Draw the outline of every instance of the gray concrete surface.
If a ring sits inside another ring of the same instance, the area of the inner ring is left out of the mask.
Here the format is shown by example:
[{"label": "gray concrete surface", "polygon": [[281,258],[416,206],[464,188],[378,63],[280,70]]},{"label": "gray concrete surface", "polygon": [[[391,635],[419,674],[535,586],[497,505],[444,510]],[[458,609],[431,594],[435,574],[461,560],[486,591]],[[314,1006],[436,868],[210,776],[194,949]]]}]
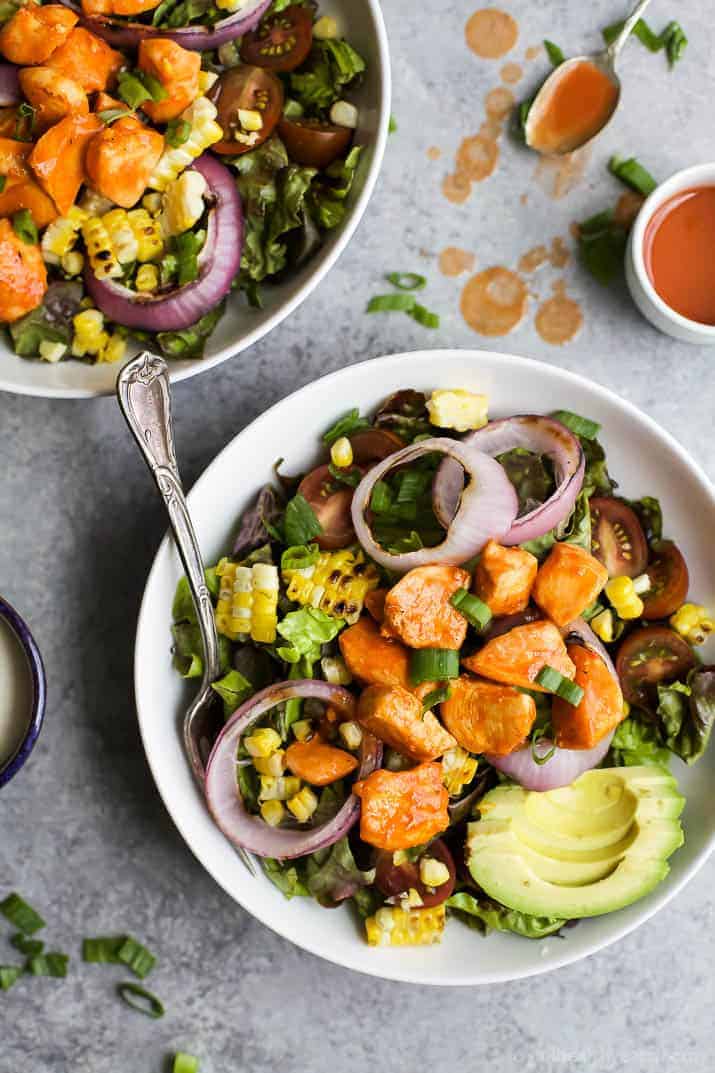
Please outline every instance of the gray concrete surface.
[{"label": "gray concrete surface", "polygon": [[[0,890],[19,888],[47,913],[53,945],[77,953],[82,934],[129,930],[145,939],[162,959],[151,983],[168,1005],[165,1019],[151,1022],[129,1012],[112,994],[114,970],[75,965],[67,981],[25,981],[0,999],[0,1073],[159,1073],[166,1053],[179,1046],[203,1057],[206,1073],[330,1070],[416,1072],[479,1069],[529,1073],[704,1073],[712,1069],[713,861],[675,902],[616,947],[547,977],[482,990],[440,991],[382,983],[346,972],[294,949],[246,915],[204,874],[177,834],[154,789],[137,734],[130,677],[134,626],[144,579],[164,527],[162,512],[113,401],[49,402],[2,395],[0,399],[0,589],[29,617],[44,653],[50,680],[50,707],[45,731],[29,767],[0,796]],[[499,64],[476,60],[463,45],[462,28],[476,1],[419,6],[388,0],[385,6],[393,58],[398,132],[392,136],[378,189],[355,239],[329,278],[292,318],[248,354],[175,389],[178,452],[189,485],[230,437],[270,404],[324,372],[379,353],[434,345],[472,347],[489,344],[468,330],[458,313],[459,282],[440,277],[434,256],[450,242],[475,251],[480,266],[515,263],[522,251],[614,201],[616,186],[603,167],[611,150],[637,155],[659,176],[712,156],[710,101],[715,52],[709,5],[693,0],[676,5],[691,41],[684,62],[670,74],[664,60],[631,43],[624,60],[624,110],[593,155],[586,180],[565,199],[554,203],[532,182],[533,160],[515,147],[505,145],[499,171],[458,208],[441,196],[440,181],[461,138],[480,126],[484,94],[496,84]],[[584,306],[585,324],[578,340],[558,350],[539,341],[530,318],[495,348],[531,355],[582,372],[634,401],[677,437],[710,474],[714,474],[712,352],[675,344],[651,330],[632,308],[623,288],[600,289],[572,262],[566,272],[569,290]],[[529,5],[512,0],[510,7],[522,26],[515,57],[547,35],[572,53],[597,42],[596,28],[623,14],[615,0]],[[426,304],[442,313],[442,328],[431,334],[401,315],[365,317],[364,300],[381,289],[380,274],[392,268],[423,270],[430,278]],[[657,27],[674,15],[673,5],[657,1],[650,11]],[[431,144],[444,150],[440,162],[426,159]],[[548,294],[549,269],[535,288]],[[544,63],[529,66],[532,80]]]}]

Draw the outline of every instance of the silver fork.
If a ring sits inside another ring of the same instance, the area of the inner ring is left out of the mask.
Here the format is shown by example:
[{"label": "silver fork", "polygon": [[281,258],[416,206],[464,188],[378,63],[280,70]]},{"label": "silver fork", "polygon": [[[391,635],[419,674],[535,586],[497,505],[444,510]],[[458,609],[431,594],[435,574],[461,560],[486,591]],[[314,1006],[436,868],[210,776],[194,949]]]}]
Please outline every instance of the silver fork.
[{"label": "silver fork", "polygon": [[[219,649],[212,602],[205,580],[204,565],[183,489],[174,448],[168,366],[162,358],[145,351],[128,362],[120,371],[117,381],[117,395],[120,409],[141,451],[164,502],[178,551],[183,564],[195,607],[203,646],[203,675],[198,693],[186,711],[183,722],[184,747],[194,775],[203,793],[206,762],[217,726],[215,703],[217,694],[210,687],[220,674]],[[247,852],[238,848],[238,856],[255,877],[253,861]]]}]

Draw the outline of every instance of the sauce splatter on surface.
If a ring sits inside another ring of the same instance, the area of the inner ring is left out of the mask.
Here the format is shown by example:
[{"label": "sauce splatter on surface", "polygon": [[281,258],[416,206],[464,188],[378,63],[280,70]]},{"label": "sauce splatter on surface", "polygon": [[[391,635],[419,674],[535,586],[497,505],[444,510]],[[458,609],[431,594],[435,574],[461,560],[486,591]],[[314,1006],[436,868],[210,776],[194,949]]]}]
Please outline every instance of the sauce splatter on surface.
[{"label": "sauce splatter on surface", "polygon": [[564,156],[552,157],[542,156],[539,160],[534,176],[537,181],[547,195],[554,199],[558,200],[566,196],[582,179],[592,150],[589,145],[582,148]]},{"label": "sauce splatter on surface", "polygon": [[493,59],[502,57],[514,47],[518,38],[518,24],[508,13],[495,8],[484,8],[473,13],[465,27],[465,36],[468,47],[480,58]]},{"label": "sauce splatter on surface", "polygon": [[532,61],[539,57],[542,52],[542,44],[527,47],[525,54],[525,59],[528,61]]},{"label": "sauce splatter on surface", "polygon": [[429,160],[434,161],[438,160],[441,156],[442,152],[440,148],[436,146],[431,146],[426,150],[426,154]]},{"label": "sauce splatter on surface", "polygon": [[468,181],[479,182],[491,175],[496,166],[499,154],[499,148],[497,142],[485,134],[478,134],[464,139],[459,148],[457,156],[457,173],[465,177]]},{"label": "sauce splatter on surface", "polygon": [[563,268],[568,262],[570,258],[570,252],[564,241],[561,237],[556,236],[552,241],[549,253],[549,261],[552,267],[557,268]]},{"label": "sauce splatter on surface", "polygon": [[475,260],[475,255],[458,247],[449,246],[440,253],[438,264],[439,268],[443,275],[450,277],[455,277],[474,268]]},{"label": "sauce splatter on surface", "polygon": [[558,236],[553,239],[549,248],[542,243],[525,252],[520,259],[518,265],[519,271],[523,273],[532,273],[548,262],[553,267],[559,269],[564,267],[569,261],[570,253],[563,239]]},{"label": "sauce splatter on surface", "polygon": [[525,315],[528,301],[528,293],[526,285],[516,273],[502,266],[494,266],[473,276],[466,284],[462,292],[460,306],[462,314],[467,324],[477,333],[488,336],[500,336],[505,335],[516,327]]},{"label": "sauce splatter on surface", "polygon": [[454,204],[460,204],[465,202],[469,198],[471,191],[471,181],[462,171],[458,171],[447,175],[444,179],[442,185],[442,192],[447,199]]},{"label": "sauce splatter on surface", "polygon": [[503,120],[507,116],[514,106],[515,102],[514,94],[510,90],[505,87],[497,87],[489,92],[485,100],[485,110],[488,117],[499,120]]},{"label": "sauce splatter on surface", "polygon": [[536,314],[535,322],[536,330],[544,341],[552,345],[562,345],[572,340],[581,328],[583,321],[582,311],[578,303],[566,294],[565,281],[558,280],[553,283],[553,296],[545,301],[539,308]]},{"label": "sauce splatter on surface", "polygon": [[615,207],[613,216],[614,222],[629,230],[645,200],[644,196],[638,192],[629,190],[623,193],[620,197]]},{"label": "sauce splatter on surface", "polygon": [[523,69],[518,63],[510,62],[503,66],[500,72],[500,76],[504,84],[513,85],[519,82],[523,76]]}]

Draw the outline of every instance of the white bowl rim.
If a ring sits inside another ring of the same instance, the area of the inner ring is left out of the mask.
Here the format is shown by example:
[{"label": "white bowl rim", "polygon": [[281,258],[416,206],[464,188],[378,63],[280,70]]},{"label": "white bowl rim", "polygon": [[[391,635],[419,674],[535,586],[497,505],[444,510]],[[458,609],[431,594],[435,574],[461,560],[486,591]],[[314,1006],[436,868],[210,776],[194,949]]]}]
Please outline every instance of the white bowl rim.
[{"label": "white bowl rim", "polygon": [[[680,878],[656,889],[633,920],[628,920],[606,937],[592,941],[585,950],[571,953],[566,943],[563,956],[552,956],[547,963],[518,971],[495,971],[473,980],[445,975],[441,980],[424,979],[409,970],[380,971],[379,962],[367,966],[348,957],[334,958],[316,943],[296,938],[287,927],[267,923],[252,910],[245,907],[238,896],[219,877],[200,849],[191,842],[180,819],[176,817],[163,790],[145,737],[143,721],[139,711],[141,684],[140,637],[149,614],[149,595],[154,575],[161,568],[161,560],[170,550],[173,541],[167,531],[161,542],[149,572],[138,616],[134,656],[134,683],[139,729],[147,761],[162,801],[187,846],[202,866],[225,892],[252,916],[292,944],[334,964],[380,979],[426,986],[484,986],[537,976],[582,960],[612,945],[646,922],[677,895],[703,866],[715,848],[715,819],[706,842]],[[467,348],[440,349],[394,353],[366,360],[332,372],[305,385],[277,402],[232,438],[205,469],[188,494],[189,507],[194,494],[209,477],[210,472],[247,429],[273,422],[283,407],[309,394],[316,384],[336,383],[362,370],[372,369],[378,374],[380,367],[399,360],[409,369],[408,359],[429,359],[438,367],[441,358],[457,355],[479,355],[502,362],[516,374],[519,368],[540,369],[592,392],[601,399],[640,421],[674,453],[699,483],[703,495],[715,506],[715,489],[703,469],[674,437],[647,414],[612,390],[581,374],[534,359],[511,354]]]},{"label": "white bowl rim", "polygon": [[673,324],[707,340],[715,339],[715,325],[708,325],[691,319],[679,313],[666,303],[655,289],[645,266],[644,251],[644,241],[646,228],[656,211],[673,195],[692,186],[715,186],[715,162],[706,162],[687,167],[676,172],[657,186],[646,199],[641,207],[631,230],[629,241],[630,257],[634,272],[647,300],[666,318]]},{"label": "white bowl rim", "polygon": [[[372,154],[363,187],[340,231],[334,246],[296,292],[287,300],[263,323],[246,334],[237,349],[235,344],[228,345],[210,357],[196,360],[180,368],[168,363],[171,383],[177,383],[209,370],[246,350],[265,336],[292,313],[313,291],[330,271],[349,243],[361,221],[371,197],[381,169],[389,131],[392,85],[388,38],[379,0],[363,0],[373,21],[379,61],[378,65],[380,109],[376,136],[372,144]],[[0,373],[0,390],[19,395],[48,398],[69,399],[84,399],[113,395],[114,388],[98,389],[79,387],[50,387],[31,385],[18,385],[4,380]]]}]

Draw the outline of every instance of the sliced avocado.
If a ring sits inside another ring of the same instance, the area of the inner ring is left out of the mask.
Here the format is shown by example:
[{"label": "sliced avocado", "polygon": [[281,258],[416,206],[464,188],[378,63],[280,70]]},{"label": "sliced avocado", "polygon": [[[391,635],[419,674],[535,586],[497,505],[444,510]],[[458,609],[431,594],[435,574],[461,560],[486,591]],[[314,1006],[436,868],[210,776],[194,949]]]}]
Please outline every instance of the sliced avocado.
[{"label": "sliced avocado", "polygon": [[679,816],[685,803],[669,771],[653,766],[595,769],[579,777],[571,786],[548,792],[527,791],[517,786],[501,786],[488,793],[480,804],[481,819],[468,827],[467,858],[472,876],[487,894],[510,908],[532,914],[570,918],[599,915],[629,905],[652,890],[668,874],[667,858],[684,842]]}]

